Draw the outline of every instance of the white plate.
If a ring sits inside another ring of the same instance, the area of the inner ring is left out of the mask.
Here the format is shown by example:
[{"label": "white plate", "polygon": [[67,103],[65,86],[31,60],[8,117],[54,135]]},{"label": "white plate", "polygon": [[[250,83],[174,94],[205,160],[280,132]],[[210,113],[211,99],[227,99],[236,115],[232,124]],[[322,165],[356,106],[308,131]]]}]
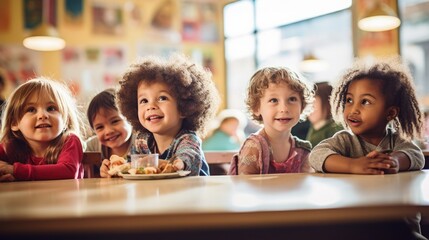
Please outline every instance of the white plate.
[{"label": "white plate", "polygon": [[123,174],[119,174],[125,179],[134,180],[145,180],[164,179],[175,178],[184,177],[190,174],[191,171],[177,171],[179,172],[170,173],[150,174],[138,174],[132,175],[127,173],[127,174],[121,173]]}]

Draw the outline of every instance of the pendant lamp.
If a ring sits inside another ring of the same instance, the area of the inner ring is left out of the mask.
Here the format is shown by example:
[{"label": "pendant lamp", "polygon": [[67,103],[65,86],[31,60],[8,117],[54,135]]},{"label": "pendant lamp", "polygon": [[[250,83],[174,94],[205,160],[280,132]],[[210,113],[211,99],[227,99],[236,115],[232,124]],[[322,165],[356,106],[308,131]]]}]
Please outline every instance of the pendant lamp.
[{"label": "pendant lamp", "polygon": [[304,55],[304,57],[300,65],[300,70],[303,72],[307,72],[312,73],[325,71],[328,67],[328,64],[324,61],[316,57],[310,52],[310,53]]},{"label": "pendant lamp", "polygon": [[33,50],[40,51],[55,51],[60,50],[64,48],[66,44],[64,39],[60,38],[58,33],[55,27],[49,23],[49,0],[43,0],[42,7],[42,20],[40,24],[32,30],[29,36],[23,40],[23,45],[28,48]]},{"label": "pendant lamp", "polygon": [[397,15],[395,11],[386,4],[379,1],[377,1],[373,9],[369,10],[359,21],[358,26],[361,30],[366,31],[374,32],[385,31],[397,28],[401,23],[401,22]]}]

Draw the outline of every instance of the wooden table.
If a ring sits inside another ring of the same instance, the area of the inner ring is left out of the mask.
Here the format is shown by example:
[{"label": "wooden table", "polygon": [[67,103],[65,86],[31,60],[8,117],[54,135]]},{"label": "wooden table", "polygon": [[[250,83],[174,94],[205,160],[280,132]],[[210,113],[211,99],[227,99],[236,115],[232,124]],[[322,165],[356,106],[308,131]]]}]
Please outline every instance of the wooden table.
[{"label": "wooden table", "polygon": [[220,229],[259,229],[277,227],[283,230],[288,227],[301,226],[316,226],[329,224],[342,226],[337,224],[396,221],[406,216],[413,216],[417,211],[429,217],[429,170],[378,176],[331,174],[288,174],[255,176],[231,176],[187,177],[174,179],[150,180],[102,179],[98,178],[88,179],[0,183],[0,236],[14,236],[25,233],[41,237],[45,234],[68,234],[72,233],[91,234],[109,233],[123,235],[133,233],[137,234],[182,231],[197,232],[211,229],[215,233]]}]

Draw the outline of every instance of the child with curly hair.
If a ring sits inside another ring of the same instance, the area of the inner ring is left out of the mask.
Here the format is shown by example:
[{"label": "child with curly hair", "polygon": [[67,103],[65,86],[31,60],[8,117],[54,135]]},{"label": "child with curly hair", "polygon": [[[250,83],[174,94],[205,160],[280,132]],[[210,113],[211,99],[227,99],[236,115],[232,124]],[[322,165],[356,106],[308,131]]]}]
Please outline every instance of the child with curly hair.
[{"label": "child with curly hair", "polygon": [[[319,172],[362,174],[394,174],[400,171],[418,170],[423,168],[425,161],[422,151],[412,140],[421,137],[423,123],[422,116],[415,93],[412,77],[407,67],[401,63],[400,58],[391,58],[389,59],[380,59],[374,62],[367,62],[363,60],[357,60],[352,67],[347,70],[333,91],[331,100],[332,112],[333,117],[337,122],[341,122],[345,129],[337,133],[331,138],[324,140],[314,147],[310,155],[310,163],[315,170]],[[421,217],[419,213],[415,216],[406,218],[407,222],[417,239],[427,239],[421,235],[419,222]]]},{"label": "child with curly hair", "polygon": [[332,115],[337,122],[341,122],[346,130],[340,131],[332,137],[323,141],[313,149],[310,155],[310,163],[315,170],[321,172],[349,173],[358,174],[375,174],[396,173],[402,171],[423,169],[425,160],[421,149],[411,141],[420,136],[422,131],[422,115],[415,94],[412,77],[408,69],[396,58],[368,63],[362,60],[356,62],[351,68],[346,71],[338,85],[334,88],[331,100],[332,110]]},{"label": "child with curly hair", "polygon": [[309,83],[301,76],[287,68],[279,67],[267,67],[257,71],[251,78],[247,92],[247,97],[246,102],[248,110],[251,114],[252,119],[263,125],[263,128],[254,134],[250,135],[243,144],[238,154],[233,157],[229,172],[230,175],[241,174],[260,174],[283,173],[313,172],[308,162],[308,156],[311,149],[310,142],[299,139],[291,134],[292,127],[296,125],[300,119],[304,119],[311,110],[311,106],[314,98],[313,86]]},{"label": "child with curly hair", "polygon": [[201,147],[201,137],[205,135],[207,123],[215,116],[219,103],[219,96],[210,72],[197,65],[184,56],[176,54],[165,60],[152,56],[144,58],[138,62],[131,65],[123,77],[117,95],[119,109],[139,134],[132,148],[132,153],[158,153],[160,158],[172,163],[175,170],[187,170],[191,171],[190,175],[209,175],[209,169]]}]

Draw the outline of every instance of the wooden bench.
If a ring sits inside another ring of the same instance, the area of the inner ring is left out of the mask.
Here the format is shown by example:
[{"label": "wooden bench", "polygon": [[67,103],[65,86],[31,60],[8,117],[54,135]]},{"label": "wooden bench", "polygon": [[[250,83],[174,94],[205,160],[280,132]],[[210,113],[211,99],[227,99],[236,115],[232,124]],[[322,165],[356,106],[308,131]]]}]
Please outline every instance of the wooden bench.
[{"label": "wooden bench", "polygon": [[226,175],[228,171],[231,160],[233,156],[233,155],[237,153],[237,151],[204,151],[205,158],[210,168],[210,175]]}]

